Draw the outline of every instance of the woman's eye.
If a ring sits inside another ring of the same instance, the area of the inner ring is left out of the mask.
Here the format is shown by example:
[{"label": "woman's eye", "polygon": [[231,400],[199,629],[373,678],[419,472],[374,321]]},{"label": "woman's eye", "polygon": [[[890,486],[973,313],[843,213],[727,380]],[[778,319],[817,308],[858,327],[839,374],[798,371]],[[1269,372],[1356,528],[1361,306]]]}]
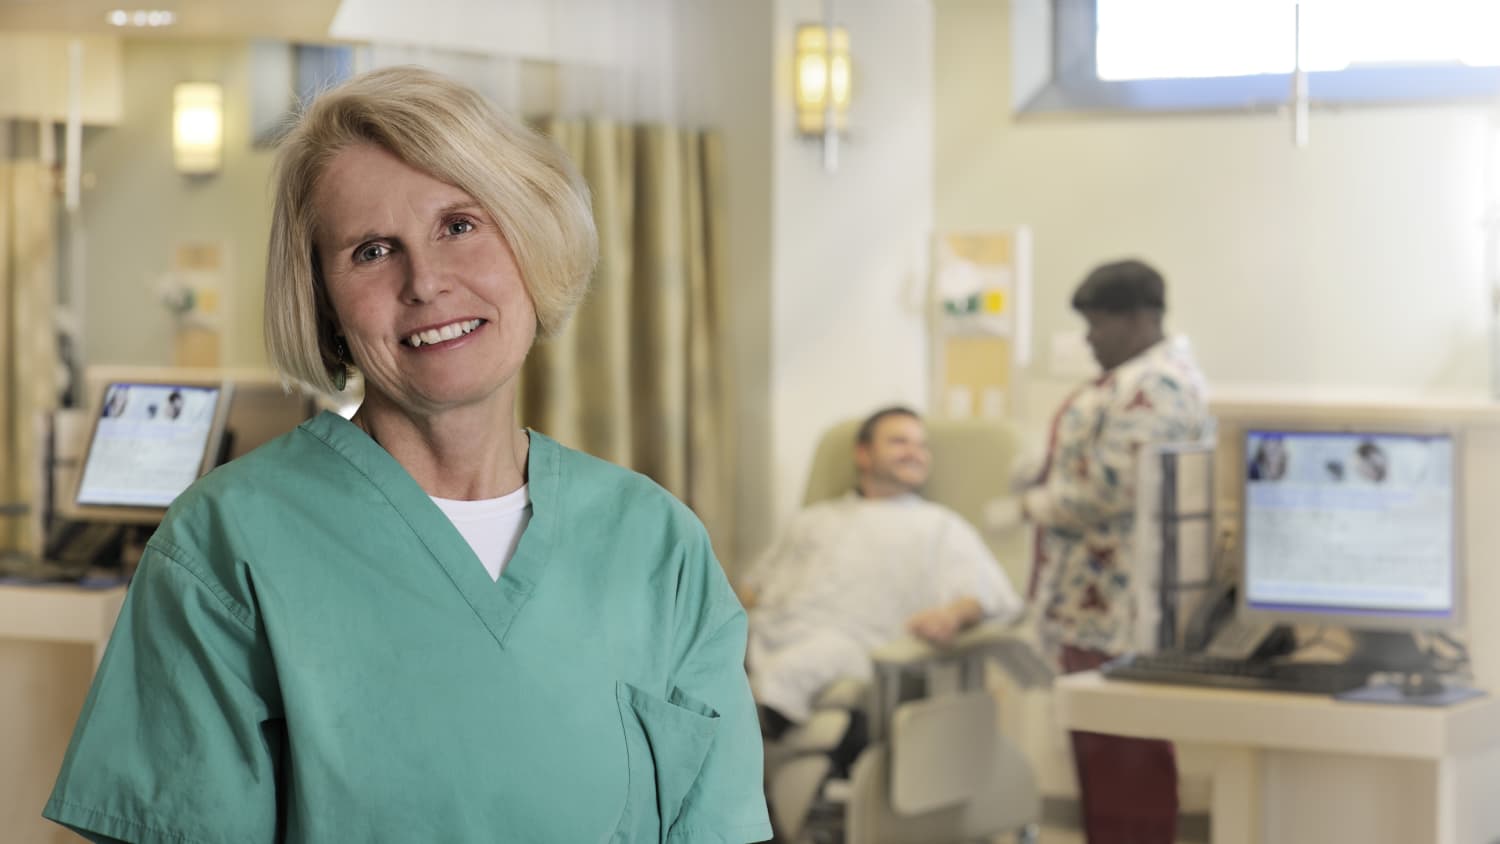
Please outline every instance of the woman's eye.
[{"label": "woman's eye", "polygon": [[465,219],[459,219],[449,222],[446,228],[449,235],[460,235],[472,231],[475,227],[472,221]]},{"label": "woman's eye", "polygon": [[384,244],[376,243],[371,243],[363,246],[358,249],[355,254],[355,259],[357,263],[364,263],[378,259],[387,254],[389,250]]}]

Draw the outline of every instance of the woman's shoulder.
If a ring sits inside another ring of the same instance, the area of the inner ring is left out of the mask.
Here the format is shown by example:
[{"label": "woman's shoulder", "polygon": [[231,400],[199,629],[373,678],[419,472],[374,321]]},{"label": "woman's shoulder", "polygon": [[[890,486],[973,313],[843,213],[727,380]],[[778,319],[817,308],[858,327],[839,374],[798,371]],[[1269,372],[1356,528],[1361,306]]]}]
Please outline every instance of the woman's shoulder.
[{"label": "woman's shoulder", "polygon": [[247,454],[218,467],[198,479],[172,502],[154,536],[186,552],[215,545],[244,535],[276,518],[276,513],[304,507],[313,502],[329,500],[342,489],[347,497],[349,481],[339,470],[337,457],[323,444],[299,427],[274,439]]},{"label": "woman's shoulder", "polygon": [[216,595],[243,622],[250,618],[251,595],[242,561],[254,556],[255,546],[266,537],[279,535],[275,527],[277,509],[296,505],[280,499],[289,460],[276,458],[274,442],[211,471],[184,490],[173,502],[148,542],[136,577],[169,582],[172,569],[190,573],[189,583],[199,584]]},{"label": "woman's shoulder", "polygon": [[289,487],[295,489],[297,485],[287,483],[293,477],[315,477],[324,475],[328,467],[322,464],[336,460],[336,455],[318,439],[300,426],[265,443],[248,453],[213,469],[195,482],[174,501],[173,509],[196,509],[229,498],[270,494],[285,494]]}]

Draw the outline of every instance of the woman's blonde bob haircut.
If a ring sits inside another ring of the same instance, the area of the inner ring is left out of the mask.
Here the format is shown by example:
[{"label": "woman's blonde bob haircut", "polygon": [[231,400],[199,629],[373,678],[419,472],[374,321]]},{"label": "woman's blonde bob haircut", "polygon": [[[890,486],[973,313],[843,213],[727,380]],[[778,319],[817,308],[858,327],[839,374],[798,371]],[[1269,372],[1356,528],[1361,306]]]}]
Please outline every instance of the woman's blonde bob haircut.
[{"label": "woman's blonde bob haircut", "polygon": [[480,94],[438,73],[415,67],[392,67],[361,74],[316,98],[281,143],[274,177],[275,201],[268,253],[264,321],[267,349],[272,363],[283,375],[323,392],[336,392],[349,361],[340,356],[337,321],[325,294],[315,247],[317,221],[312,204],[321,175],[340,151],[358,144],[375,144],[409,165],[470,194],[496,223],[511,248],[536,313],[538,337],[552,337],[561,330],[585,293],[597,258],[598,245],[588,189],[567,156],[555,143],[490,105]]}]

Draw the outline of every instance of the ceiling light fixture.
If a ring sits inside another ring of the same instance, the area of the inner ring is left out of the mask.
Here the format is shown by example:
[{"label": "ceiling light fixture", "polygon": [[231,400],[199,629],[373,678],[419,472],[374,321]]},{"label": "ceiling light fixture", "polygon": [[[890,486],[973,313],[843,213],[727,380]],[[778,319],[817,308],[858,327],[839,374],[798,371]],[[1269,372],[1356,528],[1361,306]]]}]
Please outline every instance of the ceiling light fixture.
[{"label": "ceiling light fixture", "polygon": [[107,13],[106,19],[109,24],[118,27],[128,27],[155,28],[169,26],[175,23],[175,13],[167,10],[135,10],[115,9]]}]

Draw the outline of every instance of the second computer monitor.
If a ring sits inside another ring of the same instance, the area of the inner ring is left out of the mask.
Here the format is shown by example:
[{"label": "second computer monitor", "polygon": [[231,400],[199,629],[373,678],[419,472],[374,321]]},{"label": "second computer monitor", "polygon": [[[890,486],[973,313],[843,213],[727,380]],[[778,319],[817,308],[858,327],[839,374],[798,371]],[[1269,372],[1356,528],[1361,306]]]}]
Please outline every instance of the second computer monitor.
[{"label": "second computer monitor", "polygon": [[1461,620],[1460,511],[1457,435],[1451,431],[1393,430],[1295,430],[1252,426],[1243,432],[1242,542],[1243,560],[1240,612],[1253,619],[1283,623],[1331,624],[1358,630],[1407,630],[1457,627]]},{"label": "second computer monitor", "polygon": [[151,380],[143,377],[106,380],[93,406],[94,421],[80,467],[75,491],[64,508],[64,516],[77,520],[111,522],[155,523],[179,494],[218,462],[232,386],[218,380],[182,378]]}]

